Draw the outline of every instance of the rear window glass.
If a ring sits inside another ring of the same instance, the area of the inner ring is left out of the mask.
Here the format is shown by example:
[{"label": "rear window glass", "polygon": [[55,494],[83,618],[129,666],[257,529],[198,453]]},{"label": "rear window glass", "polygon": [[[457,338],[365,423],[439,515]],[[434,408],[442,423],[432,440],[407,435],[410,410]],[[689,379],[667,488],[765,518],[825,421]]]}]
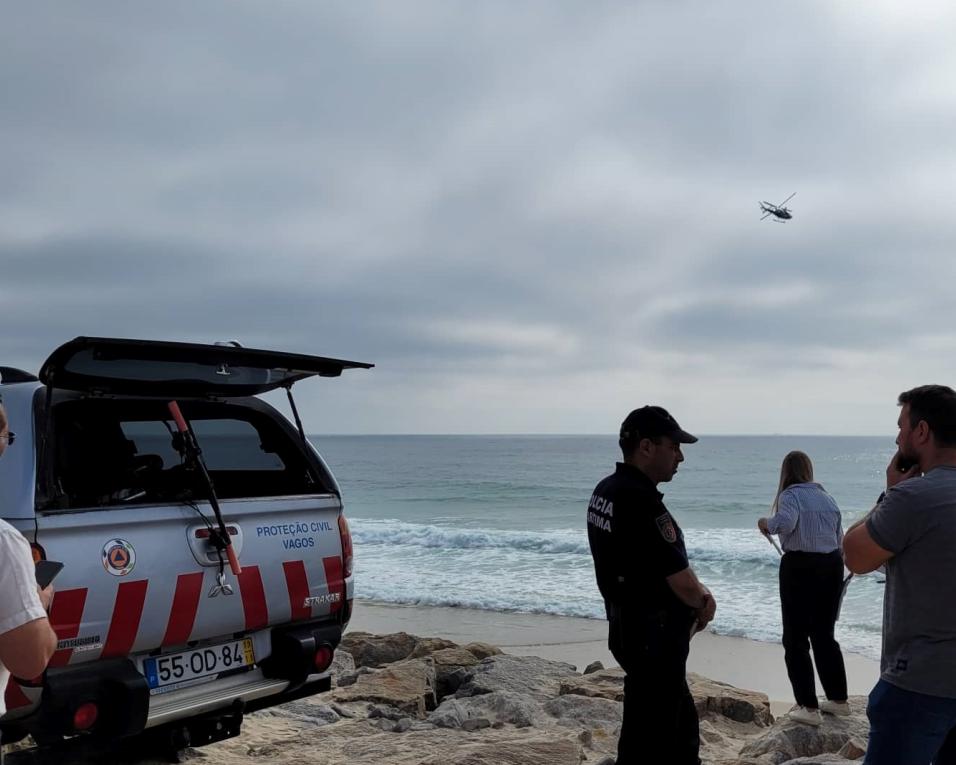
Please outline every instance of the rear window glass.
[{"label": "rear window glass", "polygon": [[[287,468],[277,453],[264,451],[259,433],[251,423],[241,420],[230,419],[226,420],[193,420],[191,426],[202,451],[205,463],[210,471],[227,470],[250,470],[281,471]],[[173,438],[166,426],[173,423],[146,421],[121,422],[121,427],[125,436],[134,442],[139,454],[156,454],[163,458],[165,464],[173,464],[181,461],[181,456],[173,447]]]},{"label": "rear window glass", "polygon": [[[76,400],[61,403],[54,407],[52,508],[103,507],[207,500],[208,490],[199,471],[180,452],[182,441],[162,401]],[[327,492],[323,478],[304,455],[301,441],[266,413],[234,404],[191,402],[180,404],[200,447],[219,499],[310,494]]]}]

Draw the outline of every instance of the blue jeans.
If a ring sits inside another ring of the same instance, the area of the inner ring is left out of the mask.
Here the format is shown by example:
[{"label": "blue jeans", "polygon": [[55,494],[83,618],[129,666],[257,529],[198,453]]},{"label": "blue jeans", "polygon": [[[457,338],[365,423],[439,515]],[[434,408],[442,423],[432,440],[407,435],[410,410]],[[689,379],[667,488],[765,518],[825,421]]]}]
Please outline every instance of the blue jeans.
[{"label": "blue jeans", "polygon": [[880,679],[869,695],[867,714],[870,724],[869,740],[864,765],[930,765],[945,741],[948,733],[956,726],[956,699],[938,697],[905,690]]}]

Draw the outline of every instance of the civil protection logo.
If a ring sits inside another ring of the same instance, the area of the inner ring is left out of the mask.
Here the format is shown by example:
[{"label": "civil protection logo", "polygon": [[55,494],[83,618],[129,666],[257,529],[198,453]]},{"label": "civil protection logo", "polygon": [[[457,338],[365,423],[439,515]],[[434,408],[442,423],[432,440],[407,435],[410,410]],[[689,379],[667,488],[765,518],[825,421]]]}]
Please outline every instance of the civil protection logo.
[{"label": "civil protection logo", "polygon": [[132,545],[126,540],[118,538],[114,538],[105,543],[102,550],[102,560],[104,568],[108,573],[114,576],[124,576],[134,569],[135,563],[135,551]]},{"label": "civil protection logo", "polygon": [[664,514],[655,519],[658,528],[663,538],[669,543],[673,544],[677,539],[677,533],[671,517],[666,511]]}]

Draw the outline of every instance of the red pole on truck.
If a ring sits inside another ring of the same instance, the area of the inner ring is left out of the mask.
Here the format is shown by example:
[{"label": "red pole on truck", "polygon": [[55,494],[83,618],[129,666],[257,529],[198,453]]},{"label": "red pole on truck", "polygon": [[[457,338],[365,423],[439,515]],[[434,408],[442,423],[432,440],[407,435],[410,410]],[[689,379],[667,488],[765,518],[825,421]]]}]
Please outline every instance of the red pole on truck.
[{"label": "red pole on truck", "polygon": [[219,529],[220,544],[216,544],[217,548],[224,550],[227,556],[232,574],[238,577],[242,570],[237,557],[224,521],[212,481],[195,436],[189,427],[176,401],[169,401],[168,408],[182,437],[184,450],[187,458],[193,460],[202,475],[208,491],[208,498],[214,512]]}]

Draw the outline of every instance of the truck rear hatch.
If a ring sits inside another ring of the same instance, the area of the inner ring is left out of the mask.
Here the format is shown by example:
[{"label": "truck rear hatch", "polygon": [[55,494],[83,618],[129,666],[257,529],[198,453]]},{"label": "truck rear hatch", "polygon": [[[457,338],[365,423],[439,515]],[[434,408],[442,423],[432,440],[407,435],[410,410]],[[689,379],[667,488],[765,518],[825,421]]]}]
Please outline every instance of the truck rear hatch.
[{"label": "truck rear hatch", "polygon": [[336,377],[345,369],[372,368],[373,364],[322,357],[245,348],[230,344],[214,345],[112,338],[78,337],[55,350],[41,367],[39,378],[47,387],[84,392],[174,398],[251,396],[284,387],[311,376]]}]

